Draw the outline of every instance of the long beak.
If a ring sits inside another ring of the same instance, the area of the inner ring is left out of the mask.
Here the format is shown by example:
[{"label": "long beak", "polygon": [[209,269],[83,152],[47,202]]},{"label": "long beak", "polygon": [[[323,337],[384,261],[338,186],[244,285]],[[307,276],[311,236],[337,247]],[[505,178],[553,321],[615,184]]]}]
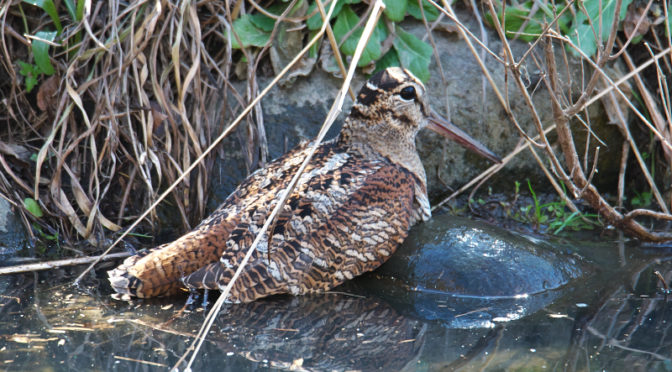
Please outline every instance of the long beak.
[{"label": "long beak", "polygon": [[431,114],[428,118],[429,123],[428,128],[443,136],[456,142],[467,149],[472,151],[498,164],[502,162],[500,158],[482,144],[457,127],[447,120],[442,117],[432,110]]}]

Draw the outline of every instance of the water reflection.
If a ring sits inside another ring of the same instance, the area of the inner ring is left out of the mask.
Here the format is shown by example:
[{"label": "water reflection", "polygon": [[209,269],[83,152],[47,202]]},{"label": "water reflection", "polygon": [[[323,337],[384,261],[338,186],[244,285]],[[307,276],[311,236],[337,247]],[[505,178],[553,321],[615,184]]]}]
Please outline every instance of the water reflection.
[{"label": "water reflection", "polygon": [[[427,324],[402,316],[380,299],[335,293],[300,297],[275,297],[249,304],[231,305],[225,308],[219,316],[194,366],[194,370],[240,370],[254,366],[298,370],[399,370],[416,363],[424,342]],[[203,311],[181,312],[176,304],[184,303],[182,298],[124,303],[111,300],[108,296],[82,292],[66,286],[48,288],[38,281],[33,288],[38,288],[32,304],[26,292],[22,294],[23,302],[5,306],[2,317],[3,339],[0,343],[0,360],[14,370],[31,370],[37,368],[50,368],[79,370],[102,369],[165,369],[171,367],[186,350],[205,317]]]},{"label": "water reflection", "polygon": [[[301,297],[275,297],[249,304],[228,306],[218,317],[193,370],[227,371],[281,369],[320,371],[343,370],[420,370],[424,371],[469,370],[672,370],[672,297],[661,292],[662,285],[653,273],[658,270],[669,284],[672,279],[672,258],[657,251],[630,247],[620,248],[612,242],[588,243],[567,241],[569,245],[598,268],[595,273],[558,290],[548,292],[549,297],[533,306],[534,297],[510,300],[516,304],[505,322],[490,315],[487,326],[473,327],[487,313],[500,306],[495,298],[484,298],[472,303],[460,298],[437,294],[433,301],[413,300],[413,290],[395,301],[395,293],[371,292],[366,280],[379,280],[374,277],[364,278],[342,290],[358,295],[332,293]],[[104,282],[91,282],[86,290],[67,286],[77,273],[77,268],[58,272],[0,277],[0,370],[165,370],[173,366],[190,345],[204,318],[204,312],[180,312],[184,297],[127,303],[112,300]],[[471,328],[459,327],[448,318],[469,320]],[[415,307],[402,306],[410,298]]]},{"label": "water reflection", "polygon": [[414,363],[424,342],[426,326],[419,321],[404,317],[380,300],[339,294],[326,294],[301,297],[287,297],[265,300],[241,306],[234,305],[218,318],[215,324],[216,330],[211,337],[221,352],[242,354],[254,361],[272,361],[272,366],[288,368],[299,363],[304,368],[311,370],[398,370]]}]

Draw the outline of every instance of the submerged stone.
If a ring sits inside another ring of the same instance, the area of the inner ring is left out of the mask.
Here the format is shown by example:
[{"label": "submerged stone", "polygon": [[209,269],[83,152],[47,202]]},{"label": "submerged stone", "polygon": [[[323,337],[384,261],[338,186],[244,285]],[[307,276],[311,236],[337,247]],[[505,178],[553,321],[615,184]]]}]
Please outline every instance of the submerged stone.
[{"label": "submerged stone", "polygon": [[426,319],[440,319],[455,327],[491,327],[496,322],[513,320],[534,312],[551,303],[560,293],[559,289],[583,274],[582,264],[577,256],[562,252],[545,242],[534,238],[517,235],[498,227],[463,218],[437,215],[429,221],[415,226],[404,243],[385,265],[374,273],[377,280],[365,281],[365,285],[381,296]]},{"label": "submerged stone", "polygon": [[0,198],[0,257],[1,261],[5,261],[22,249],[27,239],[25,230],[18,215],[15,210],[9,202],[3,198]]}]

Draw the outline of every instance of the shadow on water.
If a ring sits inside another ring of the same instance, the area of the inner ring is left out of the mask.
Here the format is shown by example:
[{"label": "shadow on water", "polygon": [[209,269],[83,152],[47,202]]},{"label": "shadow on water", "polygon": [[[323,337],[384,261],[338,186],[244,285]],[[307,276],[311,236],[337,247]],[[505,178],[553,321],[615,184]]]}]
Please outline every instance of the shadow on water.
[{"label": "shadow on water", "polygon": [[[366,282],[376,278],[369,276],[339,288],[339,292],[300,297],[279,296],[250,304],[228,305],[218,317],[193,370],[239,371],[244,370],[425,370],[544,369],[557,370],[672,370],[672,301],[660,291],[661,285],[654,272],[659,271],[668,282],[672,281],[672,257],[661,255],[660,250],[631,247],[618,242],[571,241],[565,240],[551,243],[581,255],[595,267],[590,274],[552,292],[541,306],[531,304],[530,300],[520,299],[518,305],[525,310],[522,316],[501,316],[484,326],[477,322],[456,324],[455,320],[494,306],[486,297],[466,307],[459,296],[437,299],[445,308],[461,309],[435,319],[388,296],[378,296]],[[112,300],[105,282],[90,283],[89,289],[78,289],[67,286],[77,269],[67,269],[57,278],[54,272],[0,277],[0,370],[164,370],[170,368],[186,350],[203,321],[203,311],[179,312],[186,298],[181,297],[129,303]]]}]

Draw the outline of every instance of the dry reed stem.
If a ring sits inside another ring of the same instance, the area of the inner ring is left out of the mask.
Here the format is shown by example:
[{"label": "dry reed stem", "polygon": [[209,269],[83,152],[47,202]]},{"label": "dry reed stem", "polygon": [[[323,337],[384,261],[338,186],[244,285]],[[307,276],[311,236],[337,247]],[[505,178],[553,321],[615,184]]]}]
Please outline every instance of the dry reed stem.
[{"label": "dry reed stem", "polygon": [[[376,0],[370,13],[350,64],[349,69],[342,86],[317,136],[304,160],[285,190],[281,194],[281,198],[259,231],[231,279],[224,288],[220,296],[207,315],[197,337],[182,357],[178,360],[173,368],[175,370],[184,361],[187,354],[193,349],[191,357],[185,369],[190,370],[206,336],[235,282],[243,270],[261,240],[297,184],[300,177],[326,134],[340,112],[346,95],[349,89],[357,64],[374,28],[377,21],[385,7],[381,0]],[[290,65],[294,64],[325,31],[334,8],[335,2],[330,9],[319,32],[309,45],[304,48]]]},{"label": "dry reed stem", "polygon": [[[310,48],[314,44],[321,38],[329,24],[328,22],[324,22],[321,29],[305,47],[301,51],[273,80],[254,100],[243,112],[229,127],[230,130],[241,121],[243,117],[249,113],[252,109],[270,89],[276,85],[277,83]],[[201,329],[203,331],[211,326],[215,316],[221,307],[231,286],[228,286],[228,291],[224,291],[216,303],[208,314],[206,321]],[[232,284],[239,275],[262,236],[264,234],[259,234],[254,241],[230,282]],[[186,353],[177,361],[176,366],[183,362],[189,350],[194,349],[194,343],[198,342],[198,346],[194,350],[192,358],[189,363],[190,366],[203,341],[204,337],[200,337],[208,332],[199,332],[199,337],[196,338]],[[282,206],[282,203],[278,203],[278,207],[270,215],[261,231],[266,231],[273,219],[273,217]],[[328,16],[330,17],[335,7],[336,3],[334,2],[329,10]],[[223,133],[220,137],[220,139],[224,137],[227,133]],[[310,155],[306,157],[306,163],[310,159]],[[360,49],[359,54],[362,54]],[[205,151],[208,152],[211,148]],[[291,183],[288,190],[292,185]]]},{"label": "dry reed stem", "polygon": [[[669,212],[666,204],[629,131],[622,111],[620,126],[632,150],[659,206],[663,212],[637,213],[626,218],[618,212],[605,200],[592,183],[599,154],[597,150],[593,156],[592,168],[588,169],[588,142],[583,156],[585,165],[581,165],[568,124],[568,118],[577,118],[588,130],[587,142],[592,137],[596,138],[590,127],[589,123],[582,120],[579,114],[602,97],[615,91],[620,97],[625,98],[628,108],[640,118],[662,144],[666,155],[670,149],[670,136],[662,119],[663,115],[658,114],[653,126],[627,99],[619,85],[641,72],[645,68],[655,63],[658,68],[657,73],[661,76],[657,61],[669,55],[669,46],[655,55],[651,51],[651,58],[638,67],[630,66],[631,72],[614,82],[604,73],[603,68],[611,56],[607,51],[611,51],[616,41],[616,29],[618,22],[612,22],[611,31],[605,44],[598,51],[597,57],[593,60],[582,54],[582,60],[588,63],[593,69],[587,79],[588,83],[582,87],[582,95],[570,105],[565,103],[570,95],[559,89],[558,74],[550,42],[546,42],[545,55],[547,70],[544,78],[551,91],[551,96],[555,125],[558,129],[559,141],[566,166],[559,160],[546,137],[546,131],[522,80],[520,69],[522,63],[536,45],[546,39],[559,41],[582,53],[580,49],[571,43],[568,38],[559,36],[555,30],[555,23],[560,15],[556,15],[553,21],[545,27],[541,37],[527,50],[519,60],[515,59],[492,1],[486,1],[495,27],[503,46],[505,61],[497,58],[511,75],[532,115],[534,125],[538,135],[533,139],[523,130],[509,109],[508,92],[501,93],[472,44],[471,39],[478,39],[459,22],[448,2],[444,2],[444,9],[439,9],[458,25],[458,29],[488,80],[497,98],[523,139],[543,149],[552,166],[550,173],[533,150],[533,155],[551,183],[558,193],[572,210],[576,208],[556,181],[556,177],[563,182],[575,198],[582,197],[606,219],[608,223],[615,225],[640,238],[655,241],[672,240],[672,233],[650,231],[634,221],[633,216],[646,216],[668,221]],[[493,166],[436,206],[436,208],[498,170],[498,166]],[[606,81],[605,88],[596,93],[592,92],[600,80]],[[646,103],[653,108],[658,104],[649,96]],[[662,102],[666,102],[665,89],[660,89]],[[505,158],[505,162],[520,151],[516,150]],[[483,41],[477,41],[478,45],[487,50]],[[616,3],[616,15],[622,1]],[[488,50],[489,55],[497,54]],[[601,36],[595,35],[599,41]],[[565,63],[568,69],[567,59]]]},{"label": "dry reed stem", "polygon": [[4,267],[0,268],[0,275],[5,275],[46,270],[48,270],[60,267],[88,264],[92,262],[101,260],[105,261],[116,260],[130,256],[132,254],[128,252],[121,252],[119,253],[109,254],[104,257],[100,256],[86,257],[80,257],[68,259],[50,261]]}]

